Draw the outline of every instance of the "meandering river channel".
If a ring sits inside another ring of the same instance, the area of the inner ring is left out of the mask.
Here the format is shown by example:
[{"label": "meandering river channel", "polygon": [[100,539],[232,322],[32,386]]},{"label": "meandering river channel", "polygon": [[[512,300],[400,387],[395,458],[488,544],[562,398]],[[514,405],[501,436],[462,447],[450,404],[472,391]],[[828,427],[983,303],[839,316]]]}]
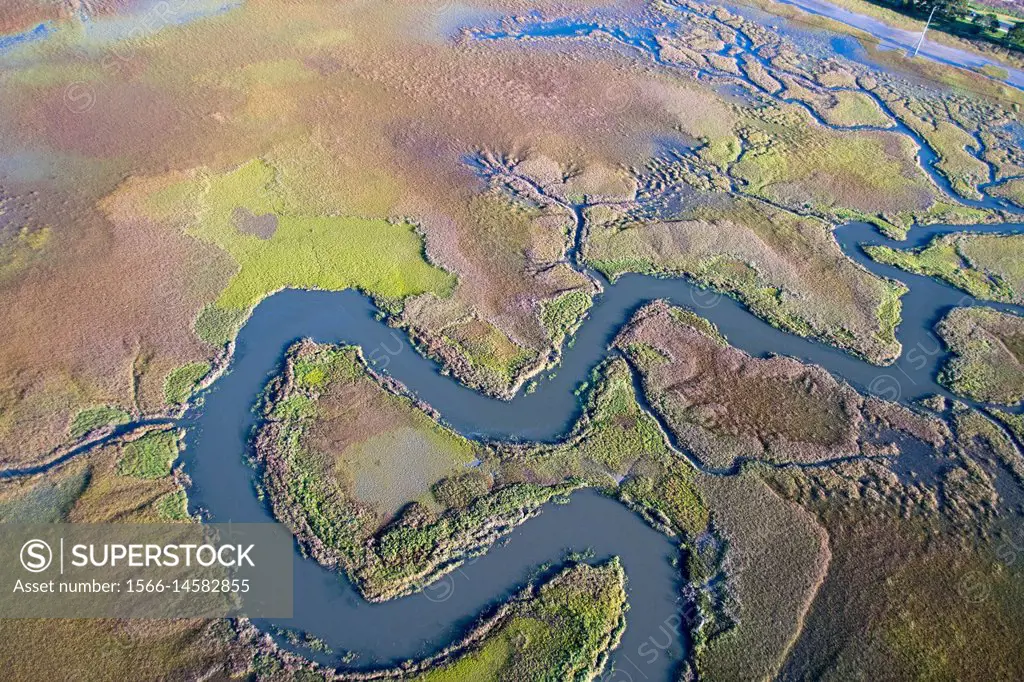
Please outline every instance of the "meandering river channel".
[{"label": "meandering river channel", "polygon": [[[655,298],[690,307],[716,324],[733,345],[753,355],[783,354],[819,365],[862,391],[905,403],[931,394],[950,395],[935,379],[946,352],[933,330],[936,322],[953,306],[986,305],[1020,313],[1021,307],[981,302],[944,284],[872,262],[860,250],[861,243],[887,244],[904,248],[923,244],[936,235],[952,232],[1024,232],[1024,224],[914,227],[907,242],[891,242],[869,225],[856,223],[837,228],[835,238],[845,254],[868,271],[905,282],[911,290],[903,299],[903,319],[897,334],[905,350],[894,366],[873,366],[836,348],[780,331],[751,314],[741,303],[681,280],[628,274],[612,284],[588,270],[604,288],[556,369],[540,379],[536,390],[505,401],[487,397],[442,374],[437,363],[418,354],[403,334],[385,325],[371,301],[357,292],[282,291],[263,301],[240,332],[228,372],[203,393],[195,407],[178,424],[186,430],[183,464],[191,479],[190,504],[213,522],[275,522],[265,503],[256,495],[255,474],[246,456],[257,417],[252,408],[271,375],[280,370],[284,351],[299,338],[361,346],[377,370],[391,375],[440,412],[445,422],[468,437],[554,442],[566,434],[582,411],[575,390],[608,353],[608,344],[636,309]],[[382,604],[368,604],[344,577],[295,553],[295,611],[292,619],[256,624],[303,630],[324,640],[334,651],[330,654],[301,650],[302,654],[326,663],[363,671],[431,655],[458,638],[477,617],[534,578],[539,566],[558,562],[570,551],[590,551],[595,559],[620,556],[629,580],[627,630],[610,663],[627,679],[668,680],[685,656],[686,642],[678,626],[682,604],[678,546],[615,501],[592,492],[580,492],[567,504],[552,504],[487,553],[421,593]],[[918,136],[894,122],[893,129],[914,138],[921,150],[921,165],[947,193],[950,184],[934,171],[935,156]],[[43,466],[0,473],[0,477],[22,476],[47,470],[88,449],[83,447]],[[1006,210],[1005,204],[985,197],[972,204]],[[626,42],[642,51],[650,47],[642,34]],[[566,34],[580,35],[599,28],[569,26]]]},{"label": "meandering river channel", "polygon": [[[489,398],[440,373],[438,365],[415,351],[404,336],[379,320],[377,310],[367,298],[355,292],[282,291],[261,303],[240,333],[230,370],[206,392],[200,405],[186,418],[185,466],[193,482],[189,494],[192,505],[218,522],[271,522],[273,517],[254,491],[254,473],[243,456],[258,418],[252,410],[256,396],[281,364],[284,351],[299,338],[358,345],[377,360],[375,368],[393,376],[438,410],[446,422],[469,437],[557,441],[572,425],[582,410],[574,390],[608,353],[608,343],[637,307],[660,297],[693,308],[718,325],[734,345],[754,355],[783,354],[818,364],[862,390],[905,402],[934,393],[949,395],[934,379],[945,353],[932,328],[951,306],[979,304],[974,299],[943,284],[871,262],[860,251],[858,243],[891,243],[868,225],[854,224],[837,229],[837,238],[847,255],[871,271],[910,283],[898,336],[907,350],[893,367],[877,367],[829,346],[777,330],[749,313],[739,302],[682,281],[630,275],[606,286],[552,378],[540,381],[536,391],[505,401]],[[354,668],[386,665],[430,654],[457,638],[478,614],[527,582],[538,565],[557,560],[567,552],[591,550],[596,557],[621,556],[630,580],[628,626],[620,651],[652,679],[668,679],[683,653],[681,635],[673,644],[671,654],[637,662],[635,653],[652,636],[663,642],[662,629],[676,621],[680,608],[679,571],[671,565],[678,548],[618,503],[594,493],[578,493],[568,505],[553,505],[512,534],[508,541],[421,594],[382,604],[367,604],[345,579],[296,554],[296,616],[275,625],[308,631],[322,638],[337,652],[357,652]],[[912,230],[911,246],[962,227],[937,226]],[[972,227],[985,232],[1024,231],[1022,224]],[[318,657],[335,663],[339,654]],[[618,666],[630,664],[613,656]]]}]

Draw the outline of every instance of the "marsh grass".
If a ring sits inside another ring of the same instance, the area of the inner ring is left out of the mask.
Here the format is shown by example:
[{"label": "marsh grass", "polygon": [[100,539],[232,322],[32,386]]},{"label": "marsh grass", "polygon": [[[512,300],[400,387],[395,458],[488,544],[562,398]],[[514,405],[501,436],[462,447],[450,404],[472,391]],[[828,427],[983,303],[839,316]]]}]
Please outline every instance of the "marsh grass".
[{"label": "marsh grass", "polygon": [[[447,297],[455,286],[454,276],[426,262],[422,238],[411,224],[339,215],[301,215],[291,212],[285,199],[289,190],[279,184],[288,180],[266,161],[254,160],[225,173],[200,173],[198,177],[157,192],[148,199],[151,213],[192,216],[186,229],[192,236],[223,249],[236,261],[238,269],[211,309],[205,308],[195,323],[198,336],[216,345],[230,339],[253,306],[269,294],[288,287],[330,290],[354,288],[389,299],[398,299],[430,291]],[[234,217],[239,208],[252,214],[276,217],[276,228],[268,238],[238,230]]]},{"label": "marsh grass", "polygon": [[9,641],[5,656],[5,675],[10,679],[83,679],[83,671],[89,671],[85,676],[92,680],[115,681],[130,676],[135,679],[196,679],[213,674],[229,678],[232,661],[242,660],[243,653],[228,621],[186,620],[46,619],[0,619],[0,635]]},{"label": "marsh grass", "polygon": [[593,297],[586,291],[578,290],[568,292],[542,305],[541,320],[554,346],[559,348],[563,343],[581,324],[583,317],[593,304]]},{"label": "marsh grass", "polygon": [[191,518],[188,512],[187,505],[187,496],[184,490],[179,489],[165,494],[157,500],[155,504],[157,516],[162,520],[167,521],[185,521]]},{"label": "marsh grass", "polygon": [[0,521],[7,523],[60,523],[66,521],[67,515],[90,483],[90,471],[86,466],[71,467],[52,476],[47,480],[36,479],[23,481],[12,481],[0,486]]},{"label": "marsh grass", "polygon": [[872,259],[918,274],[940,278],[980,299],[1018,303],[1024,302],[1024,235],[958,234],[937,237],[924,247],[908,251],[879,246],[869,246],[864,249]]},{"label": "marsh grass", "polygon": [[604,654],[617,640],[622,627],[626,608],[625,575],[617,559],[597,566],[577,564],[565,569],[536,588],[529,590],[514,603],[499,624],[475,650],[450,663],[413,678],[421,682],[488,682],[494,680],[568,680],[591,679],[601,668]]},{"label": "marsh grass", "polygon": [[989,191],[992,195],[1005,198],[1016,204],[1017,206],[1024,207],[1024,179],[1011,179],[993,187]]},{"label": "marsh grass", "polygon": [[200,383],[210,371],[211,365],[206,362],[194,362],[174,369],[167,375],[164,385],[164,398],[166,403],[170,405],[180,405],[187,401]]},{"label": "marsh grass", "polygon": [[1013,405],[1024,399],[1024,318],[984,308],[958,308],[951,311],[937,326],[937,331],[954,355],[941,370],[939,380],[956,393],[979,401]]},{"label": "marsh grass", "polygon": [[810,513],[776,495],[753,471],[727,479],[700,476],[698,484],[712,511],[715,527],[726,547],[726,563],[721,577],[726,581],[732,601],[728,613],[735,623],[719,635],[708,638],[699,635],[695,655],[697,673],[705,680],[772,679],[783,662],[788,648],[800,634],[804,619],[828,570],[830,555],[827,536]]},{"label": "marsh grass", "polygon": [[480,374],[486,385],[506,387],[514,383],[522,370],[533,363],[537,358],[537,352],[520,346],[506,334],[489,322],[476,318],[448,329],[444,336],[461,354],[473,369]]},{"label": "marsh grass", "polygon": [[679,311],[661,301],[642,308],[616,341],[643,376],[643,386],[655,410],[659,412],[682,443],[697,459],[710,466],[729,467],[738,459],[812,461],[857,452],[860,400],[856,393],[819,369],[781,358],[755,359],[725,344],[717,329],[690,311]]},{"label": "marsh grass", "polygon": [[130,414],[121,408],[112,406],[101,405],[83,410],[77,413],[70,426],[69,434],[72,439],[78,439],[93,431],[106,426],[123,424],[129,422]]},{"label": "marsh grass", "polygon": [[796,122],[804,116],[785,109],[775,120],[752,119],[751,125],[761,129],[764,142],[752,146],[746,155],[732,167],[731,175],[745,183],[746,192],[794,207],[807,204],[826,213],[834,209],[850,209],[869,214],[878,214],[910,208],[925,210],[939,196],[915,161],[916,146],[902,135],[884,132],[843,132],[825,131]]},{"label": "marsh grass", "polygon": [[178,457],[178,436],[174,431],[150,432],[149,433],[125,445],[122,450],[122,454],[117,466],[117,470],[119,475],[147,479],[158,479],[170,475],[172,463]]}]

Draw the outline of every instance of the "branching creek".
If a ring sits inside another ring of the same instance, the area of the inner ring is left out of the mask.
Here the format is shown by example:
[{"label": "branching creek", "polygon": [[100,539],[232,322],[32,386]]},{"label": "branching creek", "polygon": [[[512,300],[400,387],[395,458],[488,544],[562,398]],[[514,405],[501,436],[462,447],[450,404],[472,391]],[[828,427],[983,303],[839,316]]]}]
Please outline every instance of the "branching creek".
[{"label": "branching creek", "polygon": [[[555,442],[567,435],[583,409],[576,390],[611,352],[608,344],[637,309],[655,298],[690,308],[717,325],[731,344],[754,356],[783,355],[818,365],[863,392],[907,403],[932,394],[954,397],[935,379],[947,353],[934,331],[935,323],[953,307],[982,305],[1023,314],[1022,307],[979,301],[941,282],[873,262],[860,249],[866,243],[906,248],[922,245],[937,235],[959,232],[1024,233],[1024,224],[914,226],[905,242],[891,240],[866,223],[849,223],[833,230],[842,253],[873,274],[907,283],[897,335],[905,350],[892,366],[875,366],[837,348],[781,331],[750,313],[741,303],[684,280],[625,274],[613,284],[583,262],[587,204],[572,204],[549,195],[544,187],[534,182],[528,190],[571,213],[573,229],[565,261],[595,282],[602,291],[556,367],[540,377],[533,392],[521,391],[509,401],[488,397],[450,378],[435,361],[420,354],[404,335],[387,325],[372,300],[357,292],[283,290],[261,301],[238,335],[228,370],[200,395],[183,418],[134,422],[41,466],[0,472],[2,478],[38,474],[143,426],[173,424],[185,430],[184,469],[192,481],[188,492],[191,509],[216,522],[276,522],[263,499],[257,494],[256,475],[247,457],[258,418],[254,408],[269,379],[281,369],[285,351],[299,339],[361,346],[376,371],[390,375],[439,412],[444,422],[467,437],[493,440]],[[616,501],[592,491],[574,493],[567,504],[550,504],[493,548],[417,594],[382,603],[367,603],[347,578],[294,551],[294,617],[255,624],[262,629],[287,628],[316,635],[334,651],[328,654],[278,642],[306,657],[347,670],[372,670],[430,656],[455,641],[480,617],[537,577],[543,566],[559,565],[569,552],[589,552],[592,562],[618,555],[626,571],[629,608],[623,641],[611,655],[610,665],[635,679],[669,680],[687,654],[686,636],[679,626],[683,603],[679,545]],[[920,165],[953,203],[1010,211],[1005,203],[987,196],[977,200],[960,199],[934,167],[936,158],[923,139],[902,125],[879,100],[878,104],[895,122],[889,130],[911,137],[920,148]],[[538,23],[537,35],[577,37],[607,28],[567,24],[556,31]],[[708,474],[729,476],[738,469],[710,470],[683,450],[659,418],[668,443],[683,457]],[[655,41],[643,36],[623,42],[657,58]],[[738,48],[760,60],[745,36],[739,39]],[[642,407],[658,419],[635,380]],[[804,104],[818,125],[829,126]]]}]

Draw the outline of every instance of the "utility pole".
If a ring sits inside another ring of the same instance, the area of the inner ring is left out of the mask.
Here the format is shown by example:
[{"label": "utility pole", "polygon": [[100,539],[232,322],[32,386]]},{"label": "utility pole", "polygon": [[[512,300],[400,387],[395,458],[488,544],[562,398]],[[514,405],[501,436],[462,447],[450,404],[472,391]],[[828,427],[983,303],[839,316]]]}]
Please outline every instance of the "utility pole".
[{"label": "utility pole", "polygon": [[912,55],[910,56],[913,58],[917,56],[922,45],[933,17],[939,6],[937,2],[932,8],[921,36],[916,45]]}]

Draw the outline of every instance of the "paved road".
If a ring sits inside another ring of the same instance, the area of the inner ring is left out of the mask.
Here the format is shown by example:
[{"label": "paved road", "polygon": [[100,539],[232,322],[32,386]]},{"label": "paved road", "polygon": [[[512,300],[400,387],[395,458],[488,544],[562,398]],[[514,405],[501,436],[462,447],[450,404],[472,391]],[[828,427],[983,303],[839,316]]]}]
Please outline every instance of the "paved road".
[{"label": "paved road", "polygon": [[[912,50],[920,37],[920,32],[913,32],[897,28],[878,19],[857,13],[822,0],[775,0],[784,4],[795,6],[807,12],[836,20],[864,31],[878,38],[884,48]],[[988,65],[996,66],[1008,72],[1008,77],[1002,80],[1015,87],[1024,90],[1024,71],[1010,67],[993,59],[965,50],[937,43],[931,40],[925,40],[918,55],[940,62],[970,69],[975,69]]]}]

